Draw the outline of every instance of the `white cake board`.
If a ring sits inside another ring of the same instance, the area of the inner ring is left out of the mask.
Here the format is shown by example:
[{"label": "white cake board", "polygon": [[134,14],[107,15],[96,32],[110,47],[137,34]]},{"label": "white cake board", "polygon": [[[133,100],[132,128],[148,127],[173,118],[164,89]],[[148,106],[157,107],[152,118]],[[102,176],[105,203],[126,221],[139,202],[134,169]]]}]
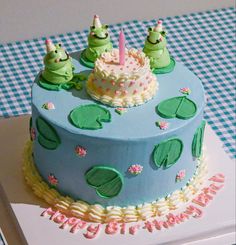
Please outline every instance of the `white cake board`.
[{"label": "white cake board", "polygon": [[[203,208],[204,214],[202,218],[198,219],[192,218],[181,224],[168,229],[163,229],[160,231],[155,230],[151,234],[145,229],[141,229],[133,236],[128,234],[124,235],[106,235],[103,230],[98,237],[92,240],[85,239],[81,232],[73,234],[66,230],[59,229],[57,224],[47,218],[41,217],[40,215],[48,205],[36,197],[25,183],[21,172],[22,162],[22,153],[24,144],[28,138],[28,121],[29,117],[20,117],[0,121],[0,145],[1,153],[4,153],[0,163],[1,168],[0,177],[1,182],[19,224],[19,230],[22,229],[25,238],[30,245],[55,244],[77,245],[78,244],[109,244],[118,245],[122,244],[129,245],[133,244],[137,245],[142,244],[215,244],[231,244],[235,243],[235,162],[229,158],[222,148],[222,144],[218,138],[208,125],[206,128],[205,139],[205,143],[207,150],[208,159],[209,177],[221,171],[226,177],[224,188],[219,191],[213,200],[207,207]],[[8,230],[3,231],[7,239],[14,235]],[[5,223],[9,222],[9,218],[4,220]],[[4,198],[0,193],[0,201]],[[0,226],[4,225],[1,220]],[[12,216],[10,222],[15,218]]]}]

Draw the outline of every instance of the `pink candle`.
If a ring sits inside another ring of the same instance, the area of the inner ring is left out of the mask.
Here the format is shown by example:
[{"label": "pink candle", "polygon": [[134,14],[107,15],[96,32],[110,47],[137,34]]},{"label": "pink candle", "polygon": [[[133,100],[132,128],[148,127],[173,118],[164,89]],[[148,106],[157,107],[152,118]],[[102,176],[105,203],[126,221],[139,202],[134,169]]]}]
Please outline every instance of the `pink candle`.
[{"label": "pink candle", "polygon": [[119,61],[120,65],[124,65],[125,61],[125,36],[123,32],[123,29],[121,29],[119,36]]}]

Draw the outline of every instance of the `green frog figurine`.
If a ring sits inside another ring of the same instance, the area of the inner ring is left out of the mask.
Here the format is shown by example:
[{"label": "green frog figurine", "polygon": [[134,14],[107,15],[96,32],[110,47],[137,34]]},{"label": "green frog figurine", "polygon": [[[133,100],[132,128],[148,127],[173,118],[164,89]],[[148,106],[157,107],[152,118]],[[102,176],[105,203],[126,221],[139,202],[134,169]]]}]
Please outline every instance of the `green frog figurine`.
[{"label": "green frog figurine", "polygon": [[51,40],[46,40],[45,44],[46,44],[47,53],[44,58],[44,63],[45,67],[42,73],[42,77],[48,82],[54,84],[63,84],[68,82],[72,80],[73,76],[73,67],[71,59],[69,55],[61,46],[61,44],[54,45]]},{"label": "green frog figurine", "polygon": [[90,28],[90,32],[88,38],[88,46],[82,53],[80,59],[81,57],[81,62],[85,65],[89,67],[94,67],[94,63],[99,56],[104,52],[107,52],[111,50],[113,46],[112,45],[109,34],[107,25],[102,25],[101,23],[98,14],[94,16],[93,24]]},{"label": "green frog figurine", "polygon": [[162,20],[159,20],[156,27],[152,28],[150,27],[148,30],[149,33],[146,39],[143,51],[149,58],[150,60],[150,65],[153,72],[157,74],[161,74],[170,72],[174,69],[175,63],[174,59],[170,57],[169,51],[168,50],[166,46],[167,46],[166,38],[167,32],[163,30],[162,24]]}]

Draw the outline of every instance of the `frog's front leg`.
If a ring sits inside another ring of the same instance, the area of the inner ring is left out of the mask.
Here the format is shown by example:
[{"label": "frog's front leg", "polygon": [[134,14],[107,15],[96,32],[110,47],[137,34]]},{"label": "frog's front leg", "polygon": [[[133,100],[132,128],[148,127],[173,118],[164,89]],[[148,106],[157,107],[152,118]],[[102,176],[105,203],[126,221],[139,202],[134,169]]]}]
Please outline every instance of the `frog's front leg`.
[{"label": "frog's front leg", "polygon": [[152,68],[155,67],[153,68],[157,67],[158,63],[157,65],[158,62],[156,58],[152,57],[150,57],[150,65]]}]

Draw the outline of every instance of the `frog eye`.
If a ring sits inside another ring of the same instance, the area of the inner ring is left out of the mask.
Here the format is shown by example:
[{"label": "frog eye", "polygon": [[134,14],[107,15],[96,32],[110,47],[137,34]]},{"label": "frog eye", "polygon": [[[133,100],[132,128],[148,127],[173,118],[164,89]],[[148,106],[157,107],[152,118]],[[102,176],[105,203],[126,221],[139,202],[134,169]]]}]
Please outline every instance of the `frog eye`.
[{"label": "frog eye", "polygon": [[161,34],[161,35],[165,37],[166,35],[166,31],[162,31]]},{"label": "frog eye", "polygon": [[53,52],[58,53],[58,51],[56,50]]},{"label": "frog eye", "polygon": [[149,26],[148,31],[152,31],[152,27],[150,27]]},{"label": "frog eye", "polygon": [[60,42],[58,45],[60,48],[62,46]]},{"label": "frog eye", "polygon": [[91,29],[95,29],[95,28],[94,24],[92,27],[91,25]]}]

